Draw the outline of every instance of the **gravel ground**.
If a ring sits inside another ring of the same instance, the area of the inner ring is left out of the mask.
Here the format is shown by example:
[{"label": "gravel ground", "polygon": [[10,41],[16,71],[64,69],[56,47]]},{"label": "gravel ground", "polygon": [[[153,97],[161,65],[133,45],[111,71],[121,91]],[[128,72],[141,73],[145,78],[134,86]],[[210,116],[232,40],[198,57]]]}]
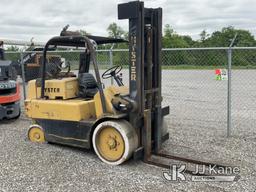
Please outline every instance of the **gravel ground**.
[{"label": "gravel ground", "polygon": [[[164,180],[162,176],[162,168],[151,166],[138,161],[131,160],[121,166],[110,166],[101,162],[92,151],[50,144],[35,144],[27,141],[27,132],[30,122],[23,114],[20,119],[13,121],[0,121],[0,191],[100,191],[216,191],[256,191],[256,132],[255,128],[256,122],[256,105],[255,101],[256,95],[256,71],[233,71],[233,78],[233,122],[232,137],[227,139],[226,134],[226,81],[216,82],[212,71],[163,71],[163,88],[164,104],[170,105],[170,114],[167,119],[170,138],[164,145],[164,149],[169,152],[192,158],[227,164],[240,167],[241,171],[239,180],[235,182],[191,182],[188,176],[188,181],[182,182],[172,182]],[[124,75],[125,82],[128,75]]]}]

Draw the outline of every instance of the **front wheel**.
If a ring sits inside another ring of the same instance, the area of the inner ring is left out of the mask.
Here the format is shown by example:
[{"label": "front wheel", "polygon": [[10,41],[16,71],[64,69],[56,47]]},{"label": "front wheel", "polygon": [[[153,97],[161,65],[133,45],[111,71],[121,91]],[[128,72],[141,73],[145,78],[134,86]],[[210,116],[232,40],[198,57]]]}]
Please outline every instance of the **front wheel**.
[{"label": "front wheel", "polygon": [[92,141],[94,150],[98,157],[104,162],[111,165],[118,165],[129,159],[134,151],[138,146],[138,137],[134,128],[130,124],[130,123],[125,120],[112,120],[110,121],[106,121],[99,124],[95,129],[93,133]]}]

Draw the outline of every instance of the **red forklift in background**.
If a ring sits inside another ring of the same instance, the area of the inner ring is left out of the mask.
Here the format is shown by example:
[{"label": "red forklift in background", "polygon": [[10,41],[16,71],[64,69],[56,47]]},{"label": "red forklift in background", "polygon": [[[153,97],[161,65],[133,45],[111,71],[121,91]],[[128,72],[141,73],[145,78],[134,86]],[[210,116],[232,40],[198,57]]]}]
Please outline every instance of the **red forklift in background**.
[{"label": "red forklift in background", "polygon": [[9,119],[18,118],[20,115],[21,110],[20,109],[20,98],[21,100],[20,91],[20,86],[17,80],[17,71],[15,67],[18,64],[15,62],[9,61],[4,58],[3,42],[0,42],[0,120],[5,119]]}]

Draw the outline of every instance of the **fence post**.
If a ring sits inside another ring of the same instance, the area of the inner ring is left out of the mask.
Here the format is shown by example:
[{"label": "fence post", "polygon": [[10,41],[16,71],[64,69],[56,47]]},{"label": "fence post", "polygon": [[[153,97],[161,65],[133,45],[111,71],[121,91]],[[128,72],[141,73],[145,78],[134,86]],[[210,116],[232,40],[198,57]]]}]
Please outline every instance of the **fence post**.
[{"label": "fence post", "polygon": [[231,117],[231,93],[232,95],[231,90],[232,92],[231,86],[232,70],[231,72],[232,68],[232,50],[233,49],[229,48],[227,53],[228,55],[228,90],[227,107],[227,137],[230,137],[231,133],[231,126],[232,122]]},{"label": "fence post", "polygon": [[25,72],[23,58],[23,53],[21,50],[20,55],[20,59],[21,71],[22,83],[23,87],[23,91],[24,101],[26,98],[26,85],[25,76]]},{"label": "fence post", "polygon": [[[110,68],[113,67],[113,46],[114,46],[113,44],[109,51],[109,56],[110,64]],[[111,77],[111,85],[115,84],[114,83],[113,77]]]},{"label": "fence post", "polygon": [[228,117],[227,118],[227,137],[230,137],[231,135],[232,121],[231,112],[232,98],[231,99],[232,91],[232,73],[232,48],[234,44],[238,34],[236,33],[230,44],[228,51],[228,91],[227,108],[228,106],[227,113]]}]

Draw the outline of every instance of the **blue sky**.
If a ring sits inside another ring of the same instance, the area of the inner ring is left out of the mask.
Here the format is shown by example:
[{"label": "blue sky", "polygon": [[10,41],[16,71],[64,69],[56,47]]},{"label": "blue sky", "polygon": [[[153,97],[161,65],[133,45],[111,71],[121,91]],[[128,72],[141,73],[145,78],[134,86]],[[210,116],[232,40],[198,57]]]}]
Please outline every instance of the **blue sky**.
[{"label": "blue sky", "polygon": [[[95,35],[107,35],[106,28],[112,22],[116,22],[126,30],[129,27],[127,21],[119,21],[117,18],[117,4],[121,2],[129,2],[125,0],[106,0],[102,1],[98,0],[46,0],[42,1],[28,0],[1,0],[0,21],[1,28],[0,33],[0,37],[4,38],[13,39],[30,40],[33,36],[36,41],[45,41],[51,37],[59,34],[60,30],[68,23],[73,30],[83,29]],[[256,36],[256,0],[231,0],[233,1],[222,0],[145,0],[145,7],[163,7],[163,23],[171,25],[178,34],[190,35],[195,39],[199,38],[198,34],[204,29],[210,33],[214,31],[219,30],[224,26],[232,26],[249,30]]]}]

